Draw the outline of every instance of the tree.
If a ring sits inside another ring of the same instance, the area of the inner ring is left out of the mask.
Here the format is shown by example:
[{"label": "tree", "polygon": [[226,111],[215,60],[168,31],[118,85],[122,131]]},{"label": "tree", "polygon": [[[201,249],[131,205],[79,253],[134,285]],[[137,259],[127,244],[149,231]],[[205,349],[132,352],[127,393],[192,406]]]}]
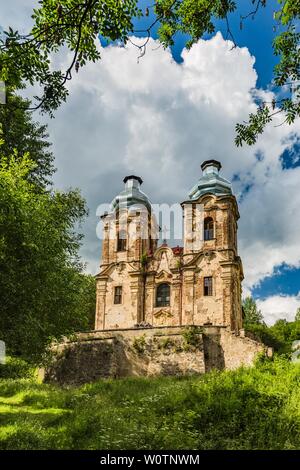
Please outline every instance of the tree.
[{"label": "tree", "polygon": [[249,296],[243,301],[244,323],[245,325],[254,324],[263,324],[263,316],[260,310],[258,310],[255,300],[251,297]]},{"label": "tree", "polygon": [[273,348],[276,353],[283,354],[290,354],[292,351],[292,347],[293,341],[300,339],[300,321],[289,322],[285,319],[278,319],[273,326],[267,326],[262,320],[261,312],[257,310],[255,302],[250,296],[243,303],[246,318],[244,321],[246,330],[251,333],[265,344]]},{"label": "tree", "polygon": [[50,183],[50,179],[54,171],[53,161],[54,157],[52,153],[49,149],[51,145],[48,140],[47,126],[33,121],[31,112],[27,111],[30,102],[10,92],[7,94],[5,106],[0,106],[0,121],[2,129],[2,136],[1,157],[8,159],[13,155],[20,159],[27,153],[30,153],[30,158],[35,164],[28,174],[30,180],[39,188],[44,188]]},{"label": "tree", "polygon": [[300,308],[298,308],[295,316],[295,321],[297,321],[295,322],[300,321]]},{"label": "tree", "polygon": [[[188,35],[189,39],[186,44],[188,48],[206,33],[213,33],[215,29],[214,20],[224,20],[227,30],[227,38],[232,40],[235,48],[235,40],[230,28],[230,14],[238,12],[238,3],[232,0],[157,0],[143,11],[138,6],[138,0],[43,0],[41,6],[33,11],[34,27],[26,36],[10,28],[4,34],[0,44],[0,78],[14,88],[22,88],[26,82],[41,85],[43,92],[34,107],[51,114],[66,99],[68,92],[66,86],[74,71],[78,72],[88,61],[97,61],[101,57],[96,45],[99,35],[110,41],[118,41],[124,44],[130,39],[130,34],[138,33],[146,36],[144,44],[136,46],[140,49],[140,55],[144,55],[153,26],[159,24],[158,37],[164,47],[172,45],[176,34],[181,33]],[[300,15],[300,0],[277,0],[277,10],[274,14],[275,28],[278,32],[273,44],[274,54],[280,57],[274,71],[274,84],[282,91],[281,98],[270,103],[260,102],[256,113],[250,115],[248,123],[236,124],[236,145],[253,144],[276,113],[282,113],[284,121],[290,124],[300,115],[300,61],[298,52],[300,35],[297,26]],[[73,56],[66,70],[52,70],[50,66],[50,55],[59,51],[66,46]],[[240,28],[250,18],[254,19],[260,10],[266,6],[267,0],[249,0],[249,12],[241,16]],[[149,17],[149,7],[152,14],[147,28],[143,30],[134,30],[133,20],[144,16]]]},{"label": "tree", "polygon": [[1,297],[0,338],[6,342],[8,353],[21,356],[32,361],[40,360],[46,347],[52,340],[76,331],[90,328],[91,311],[95,308],[95,282],[93,278],[82,274],[82,265],[79,260],[78,251],[82,236],[76,232],[75,228],[86,214],[85,204],[78,191],[61,192],[55,191],[36,191],[36,186],[28,179],[28,175],[33,169],[35,164],[25,155],[20,160],[16,152],[11,158],[0,158],[0,287]]},{"label": "tree", "polygon": [[281,342],[282,346],[279,351],[285,353],[291,353],[291,348],[293,341],[300,339],[300,325],[296,322],[289,322],[285,319],[278,319],[274,325],[269,328],[272,335],[280,342]]}]

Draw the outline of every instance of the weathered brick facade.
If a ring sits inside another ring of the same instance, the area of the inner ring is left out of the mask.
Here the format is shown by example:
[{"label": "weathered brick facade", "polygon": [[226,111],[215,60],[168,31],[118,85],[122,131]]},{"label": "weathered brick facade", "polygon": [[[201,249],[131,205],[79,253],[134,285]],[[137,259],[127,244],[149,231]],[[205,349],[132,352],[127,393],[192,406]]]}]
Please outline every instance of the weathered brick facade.
[{"label": "weathered brick facade", "polygon": [[[237,223],[239,215],[236,199],[232,193],[230,183],[219,175],[221,164],[213,160],[202,163],[203,175],[192,190],[188,199],[181,204],[184,221],[184,247],[171,248],[164,244],[157,248],[157,224],[148,199],[140,190],[141,178],[133,176],[125,177],[125,190],[113,200],[111,213],[103,216],[104,233],[100,271],[97,277],[97,301],[95,330],[129,328],[145,323],[155,326],[212,325],[228,327],[237,334],[242,327],[241,284],[243,277],[242,265],[237,251]],[[120,234],[124,240],[120,243]]]}]

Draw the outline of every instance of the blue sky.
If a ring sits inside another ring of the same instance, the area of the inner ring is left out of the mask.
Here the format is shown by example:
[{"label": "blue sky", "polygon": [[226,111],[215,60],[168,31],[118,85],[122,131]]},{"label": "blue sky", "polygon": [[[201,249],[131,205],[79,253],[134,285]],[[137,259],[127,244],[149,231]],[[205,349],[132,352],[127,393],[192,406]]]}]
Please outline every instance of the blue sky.
[{"label": "blue sky", "polygon": [[299,291],[300,277],[300,269],[291,268],[283,264],[275,269],[275,275],[267,277],[257,286],[252,290],[252,293],[255,298],[265,298],[271,296],[280,294],[283,295],[288,295],[290,296],[297,295]]},{"label": "blue sky", "polygon": [[[237,0],[238,9],[229,16],[230,29],[238,46],[243,47],[247,47],[252,55],[256,57],[255,68],[258,74],[258,86],[266,88],[272,80],[273,68],[277,61],[273,53],[272,42],[277,33],[272,30],[276,23],[273,18],[274,9],[277,6],[275,1],[268,1],[266,7],[259,10],[256,15],[254,20],[250,17],[243,21],[243,27],[241,31],[240,26],[240,15],[246,16],[249,12],[253,11],[253,6],[249,0]],[[184,35],[178,35],[175,39],[175,44],[172,48],[173,57],[178,62],[182,62],[181,53],[183,48],[188,37]],[[144,17],[134,23],[136,28],[140,30],[148,27],[153,21],[154,17],[151,7],[149,17]],[[225,22],[220,20],[215,22],[215,31],[221,31],[224,37],[227,35],[227,28]],[[149,0],[142,0],[138,3],[143,12],[148,4],[149,6]],[[152,30],[151,37],[156,38],[157,25]],[[204,39],[209,39],[216,33],[204,35]],[[143,36],[142,32],[136,36]]]}]

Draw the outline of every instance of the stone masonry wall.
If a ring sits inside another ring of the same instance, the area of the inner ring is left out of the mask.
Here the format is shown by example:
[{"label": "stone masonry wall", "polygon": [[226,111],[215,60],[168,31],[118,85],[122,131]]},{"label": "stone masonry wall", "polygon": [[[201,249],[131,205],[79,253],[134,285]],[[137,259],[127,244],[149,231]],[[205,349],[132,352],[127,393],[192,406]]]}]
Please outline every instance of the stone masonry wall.
[{"label": "stone masonry wall", "polygon": [[215,369],[233,369],[242,365],[251,365],[258,353],[267,352],[265,346],[251,339],[235,335],[224,327],[208,327],[202,328],[194,327],[169,327],[103,331],[97,331],[79,334],[76,341],[67,341],[57,346],[54,351],[54,361],[45,372],[45,381],[67,385],[77,385],[94,381],[101,378],[116,378],[130,376],[186,375],[199,374]]},{"label": "stone masonry wall", "polygon": [[273,353],[273,350],[262,343],[243,335],[243,329],[240,335],[236,335],[227,329],[222,329],[220,336],[220,345],[224,352],[224,368],[231,370],[241,366],[251,366],[257,355],[263,353],[270,357]]},{"label": "stone masonry wall", "polygon": [[196,338],[196,344],[189,344],[184,337],[182,328],[158,328],[156,329],[138,329],[95,332],[79,335],[77,341],[63,343],[55,348],[55,358],[52,364],[45,372],[45,381],[71,385],[76,385],[94,381],[100,378],[116,378],[130,376],[184,375],[205,373],[203,342],[202,333],[197,333]]}]

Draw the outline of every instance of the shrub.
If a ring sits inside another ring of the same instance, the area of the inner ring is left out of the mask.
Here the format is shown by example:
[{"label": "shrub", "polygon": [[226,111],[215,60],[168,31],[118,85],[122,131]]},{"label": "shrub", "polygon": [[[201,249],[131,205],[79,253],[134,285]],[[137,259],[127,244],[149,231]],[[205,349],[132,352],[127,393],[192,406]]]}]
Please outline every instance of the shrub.
[{"label": "shrub", "polygon": [[300,321],[290,322],[285,321],[287,320],[278,320],[274,325],[269,327],[264,324],[249,324],[245,325],[245,331],[253,334],[256,338],[260,340],[266,345],[271,347],[280,354],[290,354],[293,341],[300,339]]},{"label": "shrub", "polygon": [[133,348],[140,354],[144,352],[146,346],[146,342],[145,337],[144,335],[140,337],[136,337],[133,342]]},{"label": "shrub", "polygon": [[24,360],[20,358],[13,357],[7,356],[5,364],[0,364],[0,378],[9,378],[13,379],[22,378],[33,378],[35,374],[35,368],[30,364]]},{"label": "shrub", "polygon": [[189,326],[191,327],[186,327],[183,333],[183,337],[185,341],[185,343],[186,349],[190,349],[190,347],[196,347],[196,348],[200,345],[201,339],[200,334],[202,333],[202,329],[200,327],[194,326]]}]

